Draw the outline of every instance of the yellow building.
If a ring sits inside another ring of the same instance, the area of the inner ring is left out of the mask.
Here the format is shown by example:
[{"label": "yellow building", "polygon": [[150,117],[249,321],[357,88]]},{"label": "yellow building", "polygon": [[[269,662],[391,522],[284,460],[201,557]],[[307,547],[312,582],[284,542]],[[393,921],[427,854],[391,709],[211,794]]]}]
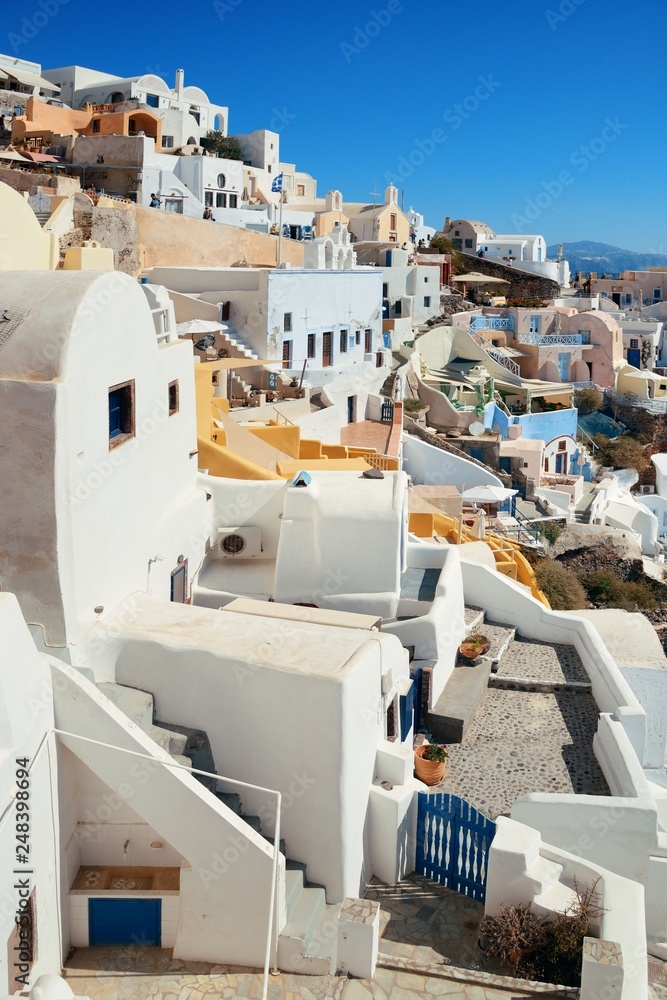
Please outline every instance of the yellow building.
[{"label": "yellow building", "polygon": [[383,202],[369,203],[359,203],[345,202],[340,191],[335,190],[329,191],[324,199],[312,204],[303,204],[293,205],[300,211],[313,211],[315,235],[321,237],[333,231],[336,222],[346,227],[356,240],[364,242],[378,242],[403,244],[409,242],[410,232],[410,222],[397,203],[398,190],[391,186],[386,189]]}]

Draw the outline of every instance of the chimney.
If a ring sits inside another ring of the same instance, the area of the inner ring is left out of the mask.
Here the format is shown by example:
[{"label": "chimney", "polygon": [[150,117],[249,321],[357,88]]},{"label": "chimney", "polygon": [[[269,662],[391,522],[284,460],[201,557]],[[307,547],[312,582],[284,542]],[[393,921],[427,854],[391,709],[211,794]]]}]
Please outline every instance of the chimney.
[{"label": "chimney", "polygon": [[177,99],[181,100],[183,96],[184,80],[184,69],[177,69],[176,73],[176,77],[175,88]]},{"label": "chimney", "polygon": [[451,225],[451,219],[450,217],[446,217],[444,225],[444,229],[447,230]]}]

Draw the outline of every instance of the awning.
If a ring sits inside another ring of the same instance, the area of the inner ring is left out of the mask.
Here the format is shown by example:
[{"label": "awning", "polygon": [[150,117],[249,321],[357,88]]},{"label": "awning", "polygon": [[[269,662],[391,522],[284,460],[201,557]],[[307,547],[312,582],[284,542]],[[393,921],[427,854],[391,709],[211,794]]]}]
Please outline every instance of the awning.
[{"label": "awning", "polygon": [[445,368],[464,373],[475,367],[480,365],[480,361],[463,358],[458,356],[447,363]]},{"label": "awning", "polygon": [[508,280],[486,275],[476,272],[471,272],[471,273],[453,276],[451,280],[455,282],[466,282],[472,284],[480,284],[484,283],[497,284],[501,283],[510,284]]},{"label": "awning", "polygon": [[28,158],[19,153],[15,151],[5,151],[0,154],[0,160],[18,161],[29,162]]},{"label": "awning", "polygon": [[2,66],[0,71],[5,79],[13,79],[22,84],[28,86],[39,87],[43,89],[47,89],[54,93],[60,93],[60,87],[40,76],[15,67]]},{"label": "awning", "polygon": [[30,161],[38,164],[43,163],[49,163],[62,164],[63,162],[62,158],[56,157],[48,154],[44,154],[30,151],[26,151],[25,156]]}]

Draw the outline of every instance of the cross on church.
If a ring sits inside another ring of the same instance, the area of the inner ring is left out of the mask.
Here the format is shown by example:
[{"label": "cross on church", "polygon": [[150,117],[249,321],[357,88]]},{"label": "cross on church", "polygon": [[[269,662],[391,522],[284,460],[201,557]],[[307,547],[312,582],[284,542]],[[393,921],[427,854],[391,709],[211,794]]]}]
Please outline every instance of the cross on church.
[{"label": "cross on church", "polygon": [[376,206],[376,198],[380,196],[380,191],[379,193],[376,189],[377,187],[377,183],[375,183],[373,192],[371,192],[371,194],[373,198],[373,203],[375,209]]}]

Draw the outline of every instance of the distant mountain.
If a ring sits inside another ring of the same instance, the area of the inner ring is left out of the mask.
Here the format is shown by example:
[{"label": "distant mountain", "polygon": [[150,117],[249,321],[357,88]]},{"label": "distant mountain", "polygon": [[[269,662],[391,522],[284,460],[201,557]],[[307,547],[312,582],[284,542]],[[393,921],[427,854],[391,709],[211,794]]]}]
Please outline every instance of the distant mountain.
[{"label": "distant mountain", "polygon": [[[641,253],[626,250],[611,245],[588,241],[563,243],[563,255],[569,262],[572,273],[578,271],[617,274],[626,270],[645,270],[649,267],[667,267],[667,254]],[[548,258],[556,258],[558,251],[558,244],[548,247]]]}]

